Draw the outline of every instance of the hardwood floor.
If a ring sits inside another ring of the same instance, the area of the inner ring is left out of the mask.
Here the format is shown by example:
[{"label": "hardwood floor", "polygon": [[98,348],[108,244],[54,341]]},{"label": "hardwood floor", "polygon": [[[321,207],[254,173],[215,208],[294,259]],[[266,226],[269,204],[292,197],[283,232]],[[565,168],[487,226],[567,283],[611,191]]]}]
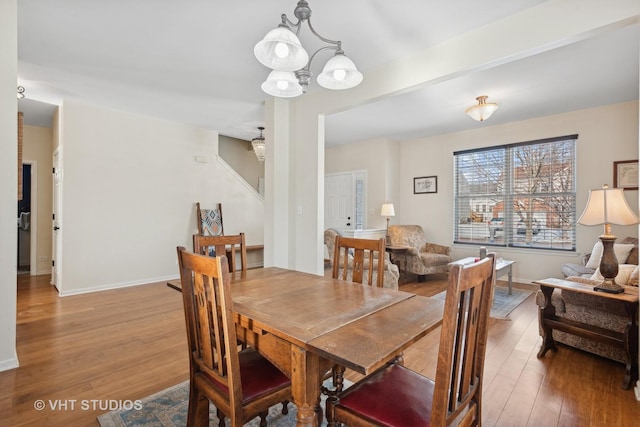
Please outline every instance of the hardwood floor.
[{"label": "hardwood floor", "polygon": [[[49,276],[18,276],[17,347],[20,368],[0,373],[0,426],[97,426],[96,416],[109,410],[100,408],[99,404],[115,404],[144,397],[189,378],[185,331],[180,294],[166,286],[164,282],[110,291],[59,298],[56,291],[49,283]],[[530,297],[510,314],[510,320],[491,320],[486,361],[483,406],[483,425],[508,427],[597,426],[636,427],[640,421],[640,403],[635,400],[633,391],[621,389],[623,365],[563,346],[540,361],[535,357],[540,344],[534,296]],[[429,376],[435,375],[439,330],[419,342],[405,354],[406,365]],[[411,282],[401,286],[402,290],[429,296],[445,290],[446,276],[432,276],[423,283]],[[39,411],[34,408],[36,400],[44,400],[46,409]],[[53,410],[50,405],[57,402],[67,405]]]}]

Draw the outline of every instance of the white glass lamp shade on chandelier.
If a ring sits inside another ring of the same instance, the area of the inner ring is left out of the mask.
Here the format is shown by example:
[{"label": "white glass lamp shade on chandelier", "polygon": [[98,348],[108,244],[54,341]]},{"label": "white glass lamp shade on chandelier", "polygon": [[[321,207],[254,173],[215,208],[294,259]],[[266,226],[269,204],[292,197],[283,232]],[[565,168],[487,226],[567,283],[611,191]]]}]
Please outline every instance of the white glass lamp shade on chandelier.
[{"label": "white glass lamp shade on chandelier", "polygon": [[[331,50],[335,51],[334,55],[325,65],[322,72],[317,79],[318,84],[326,89],[339,90],[350,89],[360,84],[364,77],[357,69],[353,61],[346,57],[341,47],[342,42],[328,39],[318,34],[311,24],[311,10],[307,1],[299,0],[294,11],[294,16],[299,20],[295,23],[288,19],[285,13],[281,15],[282,23],[276,28],[268,32],[266,36],[254,46],[254,54],[259,62],[272,70],[267,79],[261,86],[264,92],[273,96],[287,98],[299,96],[306,92],[311,79],[311,63],[318,53],[324,50]],[[316,50],[313,54],[309,55],[302,45],[298,37],[300,30],[305,21],[312,34],[326,44]]]}]

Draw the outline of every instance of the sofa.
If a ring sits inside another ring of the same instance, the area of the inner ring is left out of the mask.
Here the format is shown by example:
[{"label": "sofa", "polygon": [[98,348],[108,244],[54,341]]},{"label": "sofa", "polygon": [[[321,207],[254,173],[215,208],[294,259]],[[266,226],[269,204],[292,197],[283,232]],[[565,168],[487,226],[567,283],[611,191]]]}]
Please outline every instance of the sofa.
[{"label": "sofa", "polygon": [[398,263],[407,272],[418,275],[419,281],[423,281],[426,274],[448,273],[448,267],[451,260],[451,250],[449,246],[428,242],[426,236],[422,227],[418,225],[393,225],[388,228],[391,246],[409,247],[406,251],[399,252],[395,252],[393,256],[393,262]]},{"label": "sofa", "polygon": [[[621,333],[628,327],[628,316],[623,302],[598,297],[582,293],[555,289],[551,298],[551,302],[558,317],[594,326]],[[630,362],[629,357],[623,349],[553,329],[553,337],[555,341],[607,358],[626,364]],[[616,283],[628,286],[638,286],[639,269],[638,265],[638,239],[631,237],[622,240],[620,244],[630,244],[634,247],[629,251],[620,247],[619,254],[620,273],[616,277]],[[564,266],[562,270],[564,274],[576,274],[568,276],[563,280],[573,281],[594,286],[599,282],[599,270],[587,266],[596,266],[599,261],[598,249],[594,246],[594,251],[585,257],[583,264],[572,266],[573,272]],[[545,298],[540,290],[536,295],[536,304],[542,309],[545,304]],[[593,255],[597,258],[596,263],[586,264]]]},{"label": "sofa", "polygon": [[[565,278],[573,276],[576,277],[591,278],[596,272],[599,262],[602,249],[602,244],[598,240],[590,252],[582,256],[581,263],[566,263],[562,266],[561,270]],[[632,237],[627,237],[614,244],[614,250],[619,264],[631,264],[638,265],[639,252],[638,247],[638,238]]]},{"label": "sofa", "polygon": [[[393,264],[390,259],[389,254],[385,252],[384,257],[384,272],[383,287],[385,288],[397,290],[400,274],[397,265]],[[343,234],[338,230],[330,228],[324,231],[324,242],[327,248],[329,263],[328,267],[332,268],[333,267],[336,236]],[[376,271],[374,271],[373,280],[376,281],[377,277]],[[350,272],[348,270],[347,275],[348,280],[352,277]],[[368,269],[368,264],[365,264],[365,269]],[[373,268],[377,267],[374,262]]]}]

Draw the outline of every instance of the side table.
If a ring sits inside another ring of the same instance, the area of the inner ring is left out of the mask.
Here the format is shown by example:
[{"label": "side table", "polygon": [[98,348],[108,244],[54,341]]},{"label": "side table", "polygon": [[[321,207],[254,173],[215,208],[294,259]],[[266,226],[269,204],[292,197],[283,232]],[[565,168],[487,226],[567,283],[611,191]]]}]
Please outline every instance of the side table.
[{"label": "side table", "polygon": [[397,265],[400,270],[405,270],[406,265],[400,266],[399,259],[406,259],[403,257],[398,257],[395,255],[401,255],[406,253],[410,248],[409,246],[397,246],[389,245],[385,247],[385,251],[389,253],[391,262]]},{"label": "side table", "polygon": [[[542,359],[548,350],[558,351],[552,333],[553,329],[622,348],[628,357],[622,387],[627,390],[638,377],[638,325],[637,321],[638,311],[638,288],[625,287],[625,293],[615,294],[594,291],[592,286],[580,283],[553,278],[543,279],[532,283],[539,285],[545,299],[545,305],[539,308],[539,323],[542,333],[543,342],[537,356]],[[624,332],[617,332],[599,327],[565,319],[556,316],[555,308],[551,302],[551,297],[554,289],[567,290],[592,295],[599,298],[607,298],[617,300],[623,303],[628,317],[628,323]]]}]

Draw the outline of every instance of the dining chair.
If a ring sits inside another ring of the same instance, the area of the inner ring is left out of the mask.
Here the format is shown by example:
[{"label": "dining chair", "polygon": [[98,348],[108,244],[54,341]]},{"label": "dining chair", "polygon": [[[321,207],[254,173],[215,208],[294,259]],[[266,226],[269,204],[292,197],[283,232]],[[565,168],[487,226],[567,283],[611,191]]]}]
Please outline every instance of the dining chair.
[{"label": "dining chair", "polygon": [[244,232],[237,235],[211,236],[205,236],[197,234],[193,235],[193,251],[199,254],[212,256],[212,254],[226,255],[228,258],[230,272],[234,273],[238,270],[237,266],[237,254],[240,253],[240,270],[245,273],[247,269],[247,254],[246,250],[245,237]]},{"label": "dining chair", "polygon": [[[237,339],[232,307],[232,299],[228,264],[225,256],[213,257],[188,252],[184,247],[178,247],[177,251],[182,287],[183,302],[187,331],[190,372],[190,381],[187,426],[209,426],[209,401],[216,407],[221,426],[225,426],[225,417],[230,418],[232,427],[240,426],[260,415],[260,426],[265,427],[268,410],[273,405],[291,400],[291,382],[284,374],[252,348],[246,348],[239,351],[236,345]],[[286,413],[285,405],[282,413]]]},{"label": "dining chair", "polygon": [[471,265],[453,265],[449,274],[435,380],[430,379],[395,362],[389,363],[336,396],[336,400],[327,402],[328,426],[344,423],[349,426],[384,426],[391,427],[424,426],[438,427],[453,426],[480,426],[481,422],[482,381],[493,280],[495,272],[495,257],[491,254],[485,258]]},{"label": "dining chair", "polygon": [[332,277],[336,279],[383,287],[384,275],[385,244],[383,238],[378,240],[357,238],[353,238],[336,235],[334,249]]},{"label": "dining chair", "polygon": [[[384,280],[385,238],[381,238],[377,240],[345,237],[336,234],[334,248],[332,275],[334,279],[371,285],[382,288]],[[321,386],[322,393],[328,396],[328,400],[333,400],[343,389],[345,367],[338,364],[333,366],[331,374],[333,385],[333,389],[325,386]]]},{"label": "dining chair", "polygon": [[196,205],[197,224],[198,230],[198,234],[203,235],[214,235],[212,236],[224,235],[224,234],[221,203],[218,203],[214,209],[201,209],[199,201]]}]

